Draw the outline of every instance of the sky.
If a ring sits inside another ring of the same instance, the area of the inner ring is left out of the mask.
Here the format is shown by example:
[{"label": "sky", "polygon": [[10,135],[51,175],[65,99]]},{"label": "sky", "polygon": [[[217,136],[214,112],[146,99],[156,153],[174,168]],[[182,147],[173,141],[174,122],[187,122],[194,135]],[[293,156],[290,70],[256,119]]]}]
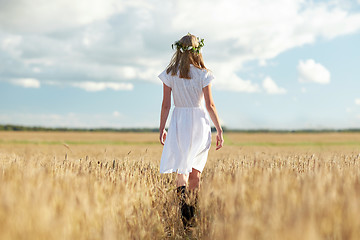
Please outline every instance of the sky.
[{"label": "sky", "polygon": [[215,75],[212,87],[215,102],[222,125],[234,129],[335,129],[360,128],[360,0],[309,1],[305,0],[197,0],[75,0],[0,0],[0,124],[13,124],[29,126],[94,128],[99,127],[125,128],[136,127],[158,127],[162,97],[162,85],[157,76],[165,69],[173,53],[170,45],[189,32],[206,40],[202,52],[205,64]]}]

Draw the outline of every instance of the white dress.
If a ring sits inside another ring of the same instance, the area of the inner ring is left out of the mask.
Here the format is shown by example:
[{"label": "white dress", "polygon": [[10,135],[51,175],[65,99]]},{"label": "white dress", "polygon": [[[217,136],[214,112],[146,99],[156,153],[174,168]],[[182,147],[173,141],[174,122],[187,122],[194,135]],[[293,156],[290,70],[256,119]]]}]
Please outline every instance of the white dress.
[{"label": "white dress", "polygon": [[210,120],[203,107],[202,101],[203,99],[203,93],[202,89],[208,85],[214,78],[212,72],[204,69],[202,70],[190,65],[190,73],[191,79],[184,79],[177,76],[171,76],[171,73],[167,74],[165,69],[159,76],[163,83],[171,88],[175,107],[173,111],[169,127],[162,154],[160,165],[160,173],[170,173],[175,172],[185,174],[192,172],[192,168],[202,172],[207,160],[208,153],[211,143],[211,133]]}]

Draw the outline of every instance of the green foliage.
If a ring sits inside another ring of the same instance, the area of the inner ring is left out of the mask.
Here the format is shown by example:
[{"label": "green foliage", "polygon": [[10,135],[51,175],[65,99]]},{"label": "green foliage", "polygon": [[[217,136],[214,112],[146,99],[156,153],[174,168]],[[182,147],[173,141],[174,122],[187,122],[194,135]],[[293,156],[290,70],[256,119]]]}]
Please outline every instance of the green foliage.
[{"label": "green foliage", "polygon": [[[0,125],[0,131],[55,131],[90,132],[159,132],[158,128],[64,128],[66,127],[58,128],[53,128],[37,126],[31,126],[9,125]],[[338,132],[360,132],[360,129],[352,128],[354,129],[311,129],[289,130],[285,130],[263,129],[229,129],[225,126],[223,126],[223,131],[226,132],[254,133],[315,133]],[[216,133],[216,128],[212,126],[211,131]]]},{"label": "green foliage", "polygon": [[63,128],[65,127],[59,128],[54,128],[35,126],[29,126],[9,125],[0,125],[0,131],[62,131],[64,132],[68,131],[77,132],[158,132],[158,128],[123,128],[119,129],[115,128]]},{"label": "green foliage", "polygon": [[[199,54],[201,49],[204,45],[204,39],[197,38],[198,40],[198,45],[197,47],[189,46],[183,46],[180,41],[176,41],[175,43],[171,45],[172,47],[173,50],[175,45],[176,49],[183,53],[183,52],[187,51],[191,51],[191,52]],[[188,35],[191,35],[189,32]]]}]

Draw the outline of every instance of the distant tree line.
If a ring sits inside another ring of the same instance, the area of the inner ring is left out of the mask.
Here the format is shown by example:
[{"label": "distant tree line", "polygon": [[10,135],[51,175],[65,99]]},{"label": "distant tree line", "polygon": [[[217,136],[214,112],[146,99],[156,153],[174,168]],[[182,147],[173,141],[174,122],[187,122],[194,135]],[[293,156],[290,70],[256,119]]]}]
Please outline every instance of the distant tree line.
[{"label": "distant tree line", "polygon": [[104,128],[71,128],[59,127],[55,128],[36,126],[31,126],[11,125],[0,125],[0,131],[60,131],[67,132],[65,131],[78,132],[158,132],[158,128]]},{"label": "distant tree line", "polygon": [[[36,126],[7,125],[0,125],[0,131],[60,131],[64,132],[68,131],[75,132],[158,132],[158,128],[69,128],[61,127],[55,128]],[[223,127],[223,132],[229,132],[252,133],[314,133],[337,132],[360,132],[360,128],[338,129],[311,129],[289,130],[285,130],[263,129],[228,129],[227,127]],[[216,132],[215,126],[211,128],[211,132]]]}]

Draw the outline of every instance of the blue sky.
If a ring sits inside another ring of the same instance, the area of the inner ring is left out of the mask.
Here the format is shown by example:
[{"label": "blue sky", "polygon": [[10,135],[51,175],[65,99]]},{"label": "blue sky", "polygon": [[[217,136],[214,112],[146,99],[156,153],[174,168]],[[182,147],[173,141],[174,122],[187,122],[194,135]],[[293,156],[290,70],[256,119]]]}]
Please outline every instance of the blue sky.
[{"label": "blue sky", "polygon": [[229,128],[246,129],[268,128],[281,129],[360,128],[360,46],[360,1],[255,0],[251,1],[219,0],[199,0],[195,7],[193,1],[134,0],[130,1],[100,0],[82,1],[0,0],[1,7],[0,12],[0,124],[18,124],[32,126],[63,127],[158,127],[163,86],[157,76],[167,65],[173,52],[170,45],[188,31],[205,39],[203,53],[206,66],[214,72],[213,94],[222,123]]}]

